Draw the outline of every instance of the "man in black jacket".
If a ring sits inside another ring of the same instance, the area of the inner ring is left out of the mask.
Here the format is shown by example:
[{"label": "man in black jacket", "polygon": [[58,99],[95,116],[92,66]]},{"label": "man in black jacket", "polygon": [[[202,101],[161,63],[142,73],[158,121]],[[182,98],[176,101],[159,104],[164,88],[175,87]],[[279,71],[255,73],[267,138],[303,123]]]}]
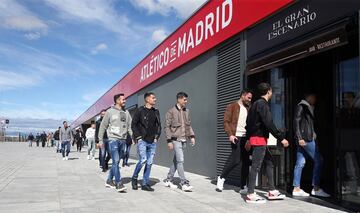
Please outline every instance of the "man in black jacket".
[{"label": "man in black jacket", "polygon": [[282,199],[286,197],[274,188],[273,170],[274,166],[273,159],[270,152],[267,147],[267,141],[269,137],[269,132],[286,147],[288,146],[288,142],[285,138],[284,133],[277,129],[273,122],[272,116],[269,105],[268,103],[272,96],[272,87],[267,83],[262,83],[258,85],[258,91],[262,97],[252,105],[248,113],[246,124],[246,134],[253,149],[251,170],[249,175],[248,194],[246,198],[246,203],[264,203],[267,201],[254,193],[256,178],[264,160],[266,164],[266,171],[268,180],[269,190],[267,196],[269,200]]},{"label": "man in black jacket", "polygon": [[314,164],[312,181],[313,189],[311,192],[311,195],[323,197],[329,197],[330,195],[323,191],[320,187],[321,174],[322,162],[323,160],[321,155],[316,144],[316,135],[314,127],[314,106],[316,102],[316,95],[310,93],[305,95],[305,100],[302,100],[297,106],[295,112],[294,123],[295,139],[297,147],[297,159],[296,164],[294,170],[294,176],[293,183],[294,189],[292,193],[294,195],[292,196],[307,197],[310,195],[302,190],[300,186],[302,170],[306,163],[305,157],[309,157],[313,160]]},{"label": "man in black jacket", "polygon": [[134,172],[132,179],[132,188],[137,191],[138,187],[138,175],[144,164],[145,166],[142,184],[142,190],[149,191],[154,191],[154,189],[149,185],[149,181],[151,169],[156,150],[156,145],[160,136],[161,132],[161,125],[160,114],[158,110],[154,107],[156,103],[156,98],[154,93],[149,92],[144,95],[145,105],[137,109],[133,117],[131,125],[135,141],[137,142],[137,146],[139,155],[139,161],[136,166]]},{"label": "man in black jacket", "polygon": [[106,130],[104,133],[103,140],[103,147],[99,146],[99,142],[98,137],[100,125],[106,112],[106,108],[101,111],[100,117],[101,116],[96,122],[96,126],[95,135],[97,146],[99,149],[99,159],[100,167],[102,168],[102,172],[106,172],[108,169],[108,163],[111,158],[110,153],[109,147],[108,143],[109,143],[107,134]]},{"label": "man in black jacket", "polygon": [[61,153],[60,149],[61,145],[59,139],[59,132],[61,128],[60,126],[58,129],[59,130],[56,130],[54,134],[54,138],[56,149],[56,153],[60,153],[59,152]]}]

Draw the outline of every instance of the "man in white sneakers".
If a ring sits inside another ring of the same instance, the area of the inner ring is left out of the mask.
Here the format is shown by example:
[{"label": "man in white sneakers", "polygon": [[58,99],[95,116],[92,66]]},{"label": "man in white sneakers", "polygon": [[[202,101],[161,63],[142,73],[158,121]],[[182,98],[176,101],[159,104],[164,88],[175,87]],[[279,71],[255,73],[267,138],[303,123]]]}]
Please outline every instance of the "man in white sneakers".
[{"label": "man in white sneakers", "polygon": [[85,135],[87,140],[88,149],[88,154],[87,159],[90,160],[95,160],[96,143],[95,142],[95,122],[93,121],[91,121],[91,127],[89,127],[86,131]]},{"label": "man in white sneakers", "polygon": [[234,169],[239,165],[241,170],[240,184],[240,194],[247,194],[247,182],[249,171],[250,162],[249,155],[249,151],[250,147],[247,141],[246,134],[246,121],[248,113],[252,98],[252,92],[248,89],[244,89],[241,93],[239,100],[228,105],[225,111],[224,116],[224,129],[228,136],[231,146],[232,151],[225,165],[221,174],[217,180],[217,186],[216,191],[221,192],[224,187],[224,183],[230,172]]},{"label": "man in white sneakers", "polygon": [[179,92],[176,97],[177,98],[177,102],[175,106],[168,110],[166,114],[166,120],[165,131],[169,149],[174,151],[173,163],[170,168],[169,172],[166,179],[164,181],[165,186],[172,188],[178,188],[173,182],[174,175],[177,169],[180,179],[180,186],[183,191],[190,191],[194,188],[189,183],[185,176],[184,165],[184,153],[183,151],[186,147],[187,141],[190,140],[192,146],[196,145],[195,144],[195,135],[193,130],[191,126],[189,111],[186,107],[188,100],[188,95],[183,92]]},{"label": "man in white sneakers", "polygon": [[71,143],[73,140],[73,136],[71,128],[68,125],[67,121],[64,121],[63,123],[63,127],[60,129],[59,134],[59,139],[61,144],[61,148],[62,152],[63,160],[68,160],[68,156],[70,152],[71,144]]}]

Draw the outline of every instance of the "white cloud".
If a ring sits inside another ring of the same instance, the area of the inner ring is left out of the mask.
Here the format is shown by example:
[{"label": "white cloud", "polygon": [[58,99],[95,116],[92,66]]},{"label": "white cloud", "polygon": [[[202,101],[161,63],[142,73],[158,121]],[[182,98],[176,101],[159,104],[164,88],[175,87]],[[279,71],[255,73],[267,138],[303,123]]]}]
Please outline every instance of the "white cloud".
[{"label": "white cloud", "polygon": [[42,36],[47,34],[48,26],[46,23],[26,8],[14,0],[2,0],[0,3],[0,27],[25,32],[24,36],[29,39],[32,40],[40,38]]},{"label": "white cloud", "polygon": [[160,43],[162,41],[168,36],[165,30],[163,29],[157,29],[159,30],[155,30],[152,34],[152,40],[156,42],[156,43]]},{"label": "white cloud", "polygon": [[101,43],[99,44],[91,50],[91,54],[95,55],[102,51],[107,50],[108,48],[108,47],[105,43]]},{"label": "white cloud", "polygon": [[150,14],[155,14],[157,13],[164,16],[168,16],[173,12],[177,14],[177,16],[183,19],[188,17],[189,16],[196,10],[205,2],[208,0],[130,0],[130,1],[135,7],[140,9],[144,9]]},{"label": "white cloud", "polygon": [[88,103],[86,104],[91,104],[98,100],[107,90],[105,89],[99,89],[101,90],[97,90],[93,92],[87,93],[82,96],[82,99],[86,102]]},{"label": "white cloud", "polygon": [[0,91],[3,90],[9,89],[26,87],[35,85],[39,82],[39,78],[33,75],[25,75],[18,73],[10,71],[8,71],[0,70]]}]

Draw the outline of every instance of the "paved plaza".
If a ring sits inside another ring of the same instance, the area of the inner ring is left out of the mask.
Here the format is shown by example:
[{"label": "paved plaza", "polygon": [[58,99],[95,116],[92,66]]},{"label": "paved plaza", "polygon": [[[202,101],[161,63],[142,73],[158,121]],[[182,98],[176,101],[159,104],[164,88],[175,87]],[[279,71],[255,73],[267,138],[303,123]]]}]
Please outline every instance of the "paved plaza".
[{"label": "paved plaza", "polygon": [[288,198],[284,201],[274,201],[261,205],[249,205],[241,197],[236,187],[227,186],[226,190],[222,193],[216,192],[210,178],[198,175],[187,173],[188,178],[195,187],[194,192],[187,193],[174,189],[165,188],[160,181],[165,177],[168,169],[164,167],[154,166],[152,172],[152,182],[156,192],[132,191],[130,181],[130,177],[134,168],[134,160],[130,168],[121,168],[123,179],[128,189],[128,193],[118,193],[112,189],[104,188],[105,174],[100,172],[98,161],[87,161],[85,150],[81,153],[71,152],[69,161],[63,161],[60,154],[56,154],[54,148],[27,147],[26,143],[0,143],[0,212],[8,213],[13,212],[17,213],[26,212],[59,212],[80,213],[125,212],[129,213],[136,212],[158,213],[165,212],[169,213],[182,212],[275,212],[307,212],[339,212],[337,210],[294,199]]}]

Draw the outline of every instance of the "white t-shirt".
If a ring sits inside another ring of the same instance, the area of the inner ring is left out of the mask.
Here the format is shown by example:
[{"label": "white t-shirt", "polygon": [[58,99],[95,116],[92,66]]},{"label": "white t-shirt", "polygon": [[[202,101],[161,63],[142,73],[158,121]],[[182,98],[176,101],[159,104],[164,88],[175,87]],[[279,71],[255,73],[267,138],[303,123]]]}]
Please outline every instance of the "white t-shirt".
[{"label": "white t-shirt", "polygon": [[246,125],[246,121],[248,112],[246,108],[241,104],[239,104],[240,106],[239,116],[237,125],[236,134],[237,137],[242,137],[246,136],[246,128],[245,130]]}]

